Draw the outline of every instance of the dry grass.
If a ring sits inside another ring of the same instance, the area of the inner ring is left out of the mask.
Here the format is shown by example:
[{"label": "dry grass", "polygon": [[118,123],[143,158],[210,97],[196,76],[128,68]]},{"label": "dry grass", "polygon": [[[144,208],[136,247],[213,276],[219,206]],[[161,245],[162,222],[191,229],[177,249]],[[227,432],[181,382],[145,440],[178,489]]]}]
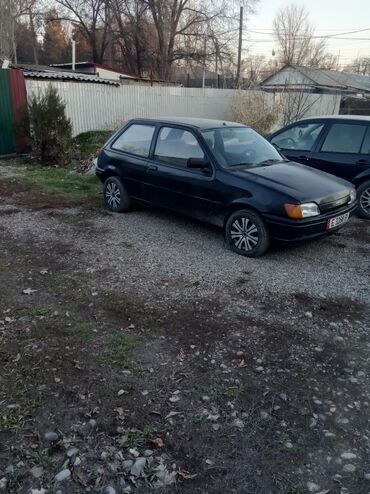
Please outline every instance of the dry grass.
[{"label": "dry grass", "polygon": [[232,103],[233,119],[238,122],[250,126],[261,134],[266,135],[278,121],[280,109],[280,105],[274,102],[271,104],[265,93],[255,91],[251,92],[247,91],[239,91],[234,98]]}]

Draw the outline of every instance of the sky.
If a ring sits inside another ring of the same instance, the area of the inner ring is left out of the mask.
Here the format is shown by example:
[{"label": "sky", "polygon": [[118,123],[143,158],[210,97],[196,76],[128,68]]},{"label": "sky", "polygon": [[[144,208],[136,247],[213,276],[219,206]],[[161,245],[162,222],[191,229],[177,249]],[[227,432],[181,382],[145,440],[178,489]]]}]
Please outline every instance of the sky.
[{"label": "sky", "polygon": [[[296,0],[295,3],[305,6],[310,13],[310,20],[316,28],[316,35],[324,36],[364,29],[369,29],[361,33],[342,35],[349,38],[368,38],[364,40],[341,40],[327,39],[327,45],[328,51],[339,56],[339,64],[344,66],[351,63],[353,59],[359,56],[365,56],[370,57],[370,0]],[[256,13],[246,18],[244,29],[244,49],[249,49],[249,53],[255,55],[265,55],[270,58],[273,49],[277,50],[277,45],[272,36],[272,24],[275,13],[280,8],[292,2],[285,0],[260,0],[256,7]],[[248,31],[262,31],[262,34],[253,33]]]}]

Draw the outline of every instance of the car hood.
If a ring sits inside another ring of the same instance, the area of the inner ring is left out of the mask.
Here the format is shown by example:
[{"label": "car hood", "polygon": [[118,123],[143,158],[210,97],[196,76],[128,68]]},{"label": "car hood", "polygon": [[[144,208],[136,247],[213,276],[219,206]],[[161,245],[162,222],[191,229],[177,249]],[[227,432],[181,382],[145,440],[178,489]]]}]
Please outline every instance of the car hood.
[{"label": "car hood", "polygon": [[240,169],[231,171],[231,173],[245,179],[252,180],[260,184],[287,194],[299,202],[305,202],[312,201],[321,204],[330,203],[348,195],[353,186],[352,184],[344,180],[334,176],[298,163],[297,162],[282,162],[251,168]]}]

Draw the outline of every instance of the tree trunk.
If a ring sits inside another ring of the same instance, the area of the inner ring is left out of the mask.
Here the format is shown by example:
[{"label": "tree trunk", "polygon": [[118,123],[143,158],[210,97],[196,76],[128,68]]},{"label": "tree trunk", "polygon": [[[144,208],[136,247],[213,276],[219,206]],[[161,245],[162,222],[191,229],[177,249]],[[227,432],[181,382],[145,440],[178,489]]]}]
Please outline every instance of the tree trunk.
[{"label": "tree trunk", "polygon": [[14,41],[15,37],[14,33],[15,29],[15,9],[14,0],[2,0],[1,4],[0,25],[0,60],[8,59],[9,60],[13,60],[14,52]]}]

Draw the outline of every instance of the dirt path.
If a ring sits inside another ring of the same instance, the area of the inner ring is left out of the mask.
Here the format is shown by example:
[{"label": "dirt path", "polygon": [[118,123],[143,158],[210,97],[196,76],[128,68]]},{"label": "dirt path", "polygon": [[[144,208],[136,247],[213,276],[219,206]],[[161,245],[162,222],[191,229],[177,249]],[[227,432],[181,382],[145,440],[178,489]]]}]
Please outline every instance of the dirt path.
[{"label": "dirt path", "polygon": [[292,249],[276,249],[263,259],[247,260],[228,252],[217,229],[158,211],[137,211],[120,216],[74,207],[49,195],[33,193],[16,176],[0,178],[0,492],[98,493],[157,492],[180,493],[297,494],[317,492],[362,494],[370,492],[369,441],[370,382],[369,273],[370,226],[357,219],[339,234],[319,242]]}]

